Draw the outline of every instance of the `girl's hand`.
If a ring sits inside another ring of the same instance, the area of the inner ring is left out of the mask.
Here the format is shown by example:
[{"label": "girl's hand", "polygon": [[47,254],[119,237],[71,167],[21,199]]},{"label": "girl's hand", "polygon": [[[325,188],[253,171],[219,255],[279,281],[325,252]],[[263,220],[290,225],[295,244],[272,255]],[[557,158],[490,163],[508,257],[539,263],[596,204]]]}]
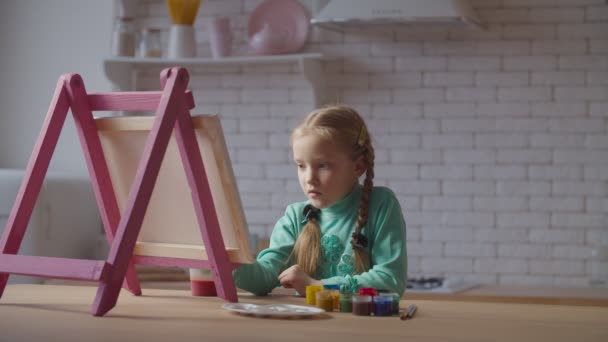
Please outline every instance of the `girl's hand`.
[{"label": "girl's hand", "polygon": [[293,265],[285,270],[279,275],[278,279],[283,287],[288,288],[293,288],[301,295],[305,295],[306,291],[306,286],[313,285],[323,285],[323,282],[315,279],[311,277],[298,266],[300,265]]}]

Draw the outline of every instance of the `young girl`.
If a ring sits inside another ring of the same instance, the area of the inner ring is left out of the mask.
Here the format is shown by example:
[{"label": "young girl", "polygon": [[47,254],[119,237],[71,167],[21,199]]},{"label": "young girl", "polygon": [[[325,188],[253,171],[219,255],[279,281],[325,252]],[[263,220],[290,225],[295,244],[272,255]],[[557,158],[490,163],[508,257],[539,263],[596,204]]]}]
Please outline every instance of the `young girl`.
[{"label": "young girl", "polygon": [[[289,205],[283,217],[277,222],[271,235],[269,248],[260,253],[255,263],[242,265],[233,272],[237,287],[259,295],[267,294],[279,285],[297,290],[298,294],[304,294],[307,285],[339,284],[345,291],[356,292],[359,287],[372,287],[402,294],[405,288],[407,268],[405,224],[400,205],[392,191],[383,187],[373,187],[374,167],[374,152],[365,122],[355,110],[344,106],[332,106],[312,112],[305,119],[291,134],[291,143],[300,185],[309,200]],[[365,179],[361,187],[358,180],[364,173]]]}]

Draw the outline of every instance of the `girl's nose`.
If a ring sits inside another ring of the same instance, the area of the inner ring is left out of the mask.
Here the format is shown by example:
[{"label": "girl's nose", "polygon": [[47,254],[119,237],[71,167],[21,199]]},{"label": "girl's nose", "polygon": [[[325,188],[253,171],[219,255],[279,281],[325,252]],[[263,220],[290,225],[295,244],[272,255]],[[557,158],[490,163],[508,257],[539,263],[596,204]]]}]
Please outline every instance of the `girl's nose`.
[{"label": "girl's nose", "polygon": [[307,183],[312,184],[314,184],[316,181],[316,175],[314,171],[310,169],[306,172],[306,179]]}]

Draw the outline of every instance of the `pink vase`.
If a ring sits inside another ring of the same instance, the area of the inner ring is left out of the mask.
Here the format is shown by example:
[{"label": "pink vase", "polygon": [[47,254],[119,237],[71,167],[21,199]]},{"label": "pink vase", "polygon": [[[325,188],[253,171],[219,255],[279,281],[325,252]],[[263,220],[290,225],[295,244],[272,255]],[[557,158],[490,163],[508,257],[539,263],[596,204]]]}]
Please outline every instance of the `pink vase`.
[{"label": "pink vase", "polygon": [[208,24],[209,39],[212,56],[215,59],[229,56],[232,54],[232,41],[233,37],[230,25],[230,18],[226,17],[214,17],[216,18],[211,18]]}]

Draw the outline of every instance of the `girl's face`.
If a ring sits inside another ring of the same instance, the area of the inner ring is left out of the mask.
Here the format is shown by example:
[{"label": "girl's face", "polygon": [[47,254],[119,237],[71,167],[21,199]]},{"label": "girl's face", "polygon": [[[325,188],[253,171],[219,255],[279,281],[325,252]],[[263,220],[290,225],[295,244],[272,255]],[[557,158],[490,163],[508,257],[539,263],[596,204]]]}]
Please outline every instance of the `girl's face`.
[{"label": "girl's face", "polygon": [[297,166],[300,186],[310,200],[312,205],[318,208],[326,208],[337,202],[349,193],[354,185],[365,170],[363,160],[360,156],[356,161],[339,145],[327,139],[323,139],[313,133],[293,138],[293,153],[295,162]]}]

